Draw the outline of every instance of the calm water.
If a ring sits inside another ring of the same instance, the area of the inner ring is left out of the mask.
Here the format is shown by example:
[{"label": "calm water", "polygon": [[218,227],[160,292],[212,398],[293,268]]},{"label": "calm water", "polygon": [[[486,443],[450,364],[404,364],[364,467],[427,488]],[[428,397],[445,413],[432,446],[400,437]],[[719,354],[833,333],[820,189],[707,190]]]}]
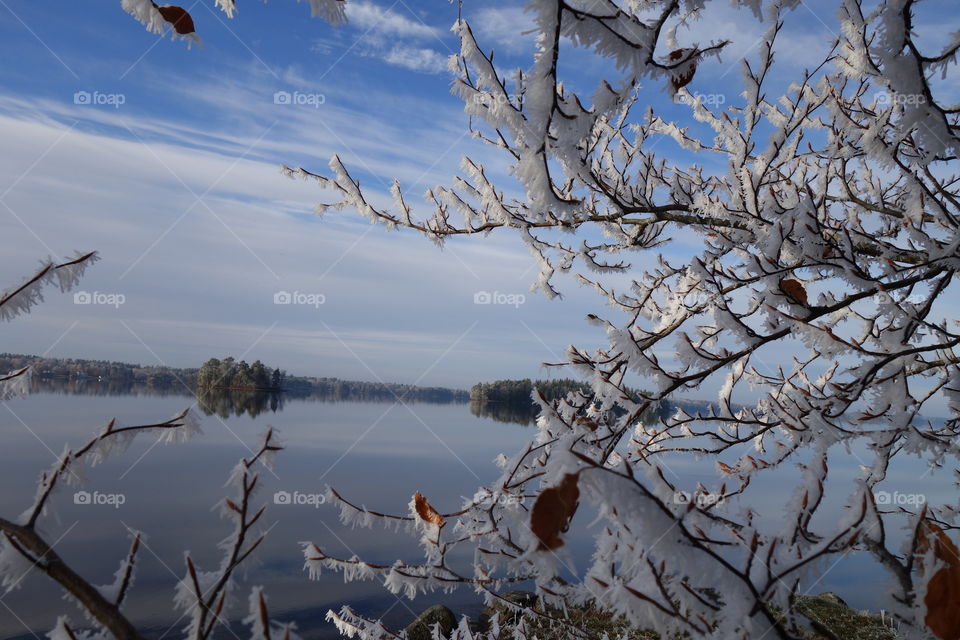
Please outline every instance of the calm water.
[{"label": "calm water", "polygon": [[[498,453],[515,451],[532,432],[524,427],[473,416],[465,404],[435,404],[345,403],[287,400],[281,411],[225,418],[205,416],[203,435],[186,444],[155,446],[146,438],[89,473],[84,490],[125,494],[123,506],[73,504],[73,487],[57,493],[53,517],[44,520],[44,530],[58,552],[81,573],[96,584],[108,584],[127,547],[127,526],[148,534],[127,612],[134,621],[160,636],[173,626],[168,636],[179,637],[182,625],[172,607],[172,589],[184,569],[183,551],[189,549],[202,568],[218,562],[217,543],[228,534],[228,523],[210,509],[223,498],[223,485],[232,466],[253,447],[268,424],[278,427],[288,448],[279,454],[274,476],[264,471],[261,499],[269,503],[266,519],[269,536],[241,581],[243,586],[265,585],[276,620],[296,620],[305,637],[335,637],[333,627],[322,620],[326,610],[349,602],[368,614],[383,615],[392,625],[403,625],[428,605],[444,599],[458,611],[477,614],[479,605],[472,593],[414,601],[399,600],[374,583],[345,584],[333,573],[313,582],[307,579],[298,542],[310,539],[332,554],[348,557],[355,553],[378,562],[419,558],[416,542],[381,530],[354,530],[341,526],[335,508],[272,504],[274,491],[321,493],[326,483],[373,509],[405,514],[412,493],[422,491],[440,510],[452,510],[497,473],[492,461]],[[190,397],[60,395],[40,392],[0,406],[4,446],[0,453],[0,513],[10,517],[23,511],[33,496],[35,480],[67,442],[77,447],[111,416],[128,425],[163,420],[193,403]],[[56,589],[44,575],[29,574],[18,589],[0,600],[0,637],[9,638],[51,630],[62,602]],[[79,613],[70,613],[75,623],[81,620]]]},{"label": "calm water", "polygon": [[[223,484],[236,461],[253,447],[268,424],[279,428],[288,449],[279,454],[274,476],[263,471],[261,499],[270,504],[264,520],[270,534],[239,582],[243,602],[250,585],[265,585],[274,617],[280,621],[295,620],[306,638],[336,637],[335,629],[323,620],[326,610],[349,603],[363,613],[383,617],[389,626],[402,627],[427,606],[443,601],[457,612],[476,616],[481,604],[468,589],[454,595],[432,594],[412,602],[392,596],[376,583],[345,583],[333,573],[311,582],[304,571],[299,541],[314,541],[331,554],[389,563],[396,559],[417,560],[422,557],[414,540],[379,529],[348,529],[339,524],[336,508],[272,504],[274,491],[321,493],[327,483],[352,500],[377,510],[403,514],[413,492],[421,490],[440,511],[451,511],[498,472],[492,461],[500,453],[514,454],[533,434],[530,428],[472,414],[467,404],[398,404],[368,402],[327,402],[287,399],[279,411],[267,410],[256,416],[204,417],[204,435],[186,444],[153,446],[147,438],[88,474],[85,491],[125,495],[123,506],[73,504],[73,487],[57,493],[53,513],[43,521],[44,531],[56,550],[77,570],[97,585],[109,583],[128,546],[127,527],[147,533],[135,586],[128,599],[127,614],[153,637],[179,637],[184,623],[172,607],[173,586],[183,573],[183,550],[189,550],[201,568],[213,568],[220,558],[215,545],[228,534],[228,523],[211,510],[224,496]],[[0,512],[9,518],[23,511],[31,500],[39,471],[47,469],[64,444],[81,445],[111,416],[128,425],[160,421],[193,404],[192,396],[71,395],[43,392],[10,401],[0,408],[4,447],[0,452]],[[35,572],[24,577],[20,589],[0,599],[0,638],[26,637],[47,632],[65,607],[76,624],[83,620],[46,577]],[[878,596],[887,589],[881,575],[865,572],[869,562],[853,557],[827,575],[812,591],[836,590],[856,607],[875,609]],[[576,565],[587,565],[589,542],[585,530],[570,545]],[[790,484],[771,485],[768,512],[776,518]],[[692,466],[673,466],[689,487],[700,479]]]}]

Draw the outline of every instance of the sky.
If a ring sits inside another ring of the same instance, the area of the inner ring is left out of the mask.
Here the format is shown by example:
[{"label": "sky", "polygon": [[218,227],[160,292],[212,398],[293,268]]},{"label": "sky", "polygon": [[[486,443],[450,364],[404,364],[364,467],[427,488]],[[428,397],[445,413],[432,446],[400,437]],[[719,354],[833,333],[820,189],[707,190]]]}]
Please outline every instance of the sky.
[{"label": "sky", "polygon": [[[461,102],[451,94],[447,59],[458,47],[450,28],[458,8],[446,0],[359,0],[348,3],[348,24],[337,28],[310,16],[307,3],[244,1],[231,21],[205,0],[186,3],[204,43],[199,47],[149,34],[115,2],[46,4],[27,0],[0,0],[0,41],[9,54],[0,70],[0,289],[17,283],[45,257],[96,249],[102,257],[72,294],[48,293],[45,303],[3,327],[0,351],[195,367],[210,357],[258,359],[294,374],[464,387],[482,380],[558,375],[540,364],[562,361],[566,346],[599,347],[605,336],[583,320],[587,313],[613,314],[595,294],[568,278],[557,280],[564,298],[551,301],[529,291],[537,270],[519,238],[509,233],[451,240],[442,251],[414,232],[389,232],[346,210],[315,216],[314,207],[330,196],[314,184],[287,179],[278,169],[282,163],[324,174],[330,155],[337,154],[380,203],[395,177],[411,201],[430,213],[420,197],[427,188],[450,183],[464,154],[489,166],[492,175],[510,180],[498,154],[469,137]],[[711,18],[692,24],[683,38],[706,45],[712,39],[732,39],[723,59],[704,64],[693,87],[726,103],[737,99],[739,60],[754,56],[764,25],[719,3]],[[521,2],[465,2],[464,13],[482,43],[507,67],[531,65],[530,19]],[[834,2],[809,1],[796,8],[777,61],[785,82],[828,50],[836,30]],[[572,88],[591,87],[608,66],[588,52],[575,52],[566,68]],[[935,38],[957,28],[937,9],[917,22]],[[649,102],[676,111],[661,87],[648,87]],[[475,296],[495,293],[502,304],[475,304]],[[656,260],[652,254],[636,256],[637,269]],[[682,238],[671,255],[690,255]]]}]

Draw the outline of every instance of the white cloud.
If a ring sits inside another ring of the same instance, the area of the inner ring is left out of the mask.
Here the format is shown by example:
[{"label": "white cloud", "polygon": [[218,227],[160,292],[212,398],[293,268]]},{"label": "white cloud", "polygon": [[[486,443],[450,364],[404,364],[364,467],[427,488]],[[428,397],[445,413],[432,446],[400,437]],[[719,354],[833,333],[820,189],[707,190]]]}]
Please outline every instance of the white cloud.
[{"label": "white cloud", "polygon": [[501,50],[513,53],[532,51],[532,47],[535,36],[529,31],[535,27],[531,14],[525,11],[522,6],[510,6],[493,8],[489,7],[481,9],[474,16],[467,16],[467,20],[477,35],[478,41],[483,49],[490,48],[490,42]]},{"label": "white cloud", "polygon": [[365,32],[380,35],[414,39],[421,40],[438,36],[438,30],[424,23],[418,19],[411,19],[391,9],[369,2],[349,2],[346,9],[349,22],[352,26]]},{"label": "white cloud", "polygon": [[[402,12],[367,1],[350,2],[347,9],[348,25],[360,34],[355,38],[338,33],[329,38],[314,41],[312,49],[322,55],[330,55],[336,47],[364,57],[378,59],[390,65],[421,73],[433,74],[442,72],[447,69],[446,56],[452,52],[453,44],[444,43],[443,37],[446,31],[427,24],[410,11]],[[441,50],[432,45],[426,46],[427,41],[440,46]]]},{"label": "white cloud", "polygon": [[[1,287],[13,283],[49,251],[59,256],[79,248],[101,250],[103,258],[81,283],[82,290],[125,294],[123,307],[75,306],[70,295],[52,294],[35,312],[5,327],[4,337],[20,351],[42,353],[53,345],[52,356],[101,358],[191,366],[211,354],[240,353],[257,342],[249,357],[278,363],[295,373],[372,379],[366,364],[384,379],[411,382],[430,368],[422,383],[467,386],[482,378],[538,375],[538,362],[557,360],[587,307],[581,303],[561,321],[543,322],[571,301],[549,302],[530,294],[522,308],[474,306],[473,293],[479,290],[525,293],[534,276],[529,258],[516,237],[501,233],[482,242],[452,241],[441,253],[415,233],[388,234],[348,213],[332,214],[322,222],[303,214],[326,195],[311,183],[289,181],[278,173],[274,158],[311,151],[324,156],[340,145],[315,119],[324,117],[375,170],[419,177],[428,158],[439,163],[434,174],[448,173],[461,148],[444,155],[452,140],[415,124],[416,104],[396,102],[399,127],[369,127],[363,114],[329,105],[325,111],[286,109],[239,94],[228,100],[216,86],[208,86],[211,101],[218,92],[233,125],[203,131],[176,119],[144,118],[131,110],[118,113],[39,100],[0,98],[0,134],[8,152],[0,156],[0,172],[8,186],[24,174],[4,200],[17,217],[0,206],[0,232],[9,249],[0,259]],[[320,307],[272,304],[278,290],[323,294],[327,301]],[[264,130],[258,110],[287,115],[294,121],[277,124],[246,158],[237,158]],[[479,319],[478,323],[447,356],[442,354]],[[199,106],[200,90],[185,93]],[[149,143],[139,143],[121,123]],[[194,198],[215,187],[198,205]],[[571,288],[572,298],[590,296]],[[376,182],[367,180],[368,188],[381,192]],[[538,330],[535,337],[520,321]]]},{"label": "white cloud", "polygon": [[448,57],[443,55],[432,49],[426,48],[410,47],[402,45],[396,45],[384,56],[383,60],[389,64],[425,73],[440,73],[446,70]]}]

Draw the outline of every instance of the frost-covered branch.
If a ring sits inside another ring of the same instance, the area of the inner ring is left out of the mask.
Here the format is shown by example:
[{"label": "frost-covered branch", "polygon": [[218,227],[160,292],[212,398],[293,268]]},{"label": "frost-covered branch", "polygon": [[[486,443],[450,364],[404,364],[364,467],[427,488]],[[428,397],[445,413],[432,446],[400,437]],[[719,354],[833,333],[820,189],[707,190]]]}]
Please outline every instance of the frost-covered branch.
[{"label": "frost-covered branch", "polygon": [[[258,462],[272,469],[276,452],[283,449],[277,441],[276,430],[270,427],[263,437],[259,448],[252,456],[242,459],[234,468],[227,484],[237,492],[235,496],[224,500],[220,513],[235,525],[230,535],[221,542],[220,547],[224,553],[220,566],[211,572],[197,569],[188,551],[185,557],[187,573],[177,586],[175,602],[191,619],[185,631],[190,639],[205,640],[211,637],[218,626],[226,624],[224,617],[230,594],[234,586],[233,575],[236,569],[252,554],[265,538],[265,533],[254,533],[266,506],[255,507],[252,503],[259,481],[259,474],[253,470]],[[251,623],[255,628],[254,638],[270,638],[270,626],[268,622],[264,597],[258,587],[251,596]]]},{"label": "frost-covered branch", "polygon": [[[185,439],[197,431],[197,422],[188,410],[165,422],[151,425],[120,427],[112,420],[99,435],[75,451],[67,449],[50,472],[42,474],[34,504],[16,521],[0,519],[0,584],[8,590],[15,588],[32,568],[38,569],[57,582],[98,625],[98,633],[73,631],[65,617],[59,619],[53,636],[63,639],[104,637],[108,633],[119,640],[139,640],[143,637],[122,610],[135,579],[137,556],[145,538],[141,532],[133,532],[129,550],[115,573],[112,584],[96,586],[74,571],[51,547],[38,530],[38,518],[49,510],[50,499],[56,487],[64,482],[77,482],[83,466],[99,464],[110,454],[123,452],[137,434],[156,433],[162,441],[171,442]],[[217,570],[205,572],[197,569],[188,552],[186,556],[187,574],[177,586],[174,603],[189,615],[188,636],[199,640],[211,638],[218,627],[225,625],[230,593],[234,588],[233,574],[261,544],[266,534],[255,532],[266,507],[251,504],[260,480],[254,467],[258,462],[271,467],[276,452],[281,450],[275,429],[269,428],[253,456],[242,459],[232,471],[228,485],[236,489],[236,495],[223,500],[222,514],[234,523],[233,531],[221,544],[223,559]],[[253,640],[297,640],[293,626],[270,621],[262,588],[256,586],[249,597],[250,613],[244,622],[250,625]]]},{"label": "frost-covered branch", "polygon": [[[55,581],[87,611],[102,627],[118,639],[140,639],[140,634],[121,612],[121,606],[133,578],[133,566],[141,537],[136,536],[126,559],[117,574],[118,582],[110,587],[102,589],[93,585],[67,565],[37,530],[38,518],[47,512],[50,499],[57,487],[64,482],[78,482],[84,466],[94,466],[104,461],[110,454],[122,453],[137,435],[154,433],[163,441],[172,442],[188,438],[199,430],[196,418],[186,409],[167,421],[155,424],[121,427],[112,419],[98,435],[76,450],[66,448],[50,470],[41,475],[33,504],[15,521],[0,518],[0,579],[7,590],[17,587],[27,571],[32,567],[39,569]],[[69,632],[69,628],[63,620],[58,626]]]},{"label": "frost-covered branch", "polygon": [[[945,605],[960,562],[952,551],[960,501],[888,506],[881,500],[909,455],[921,458],[933,470],[956,468],[960,452],[960,337],[951,303],[960,265],[960,181],[957,171],[960,113],[947,89],[960,47],[958,33],[937,51],[927,46],[914,0],[839,1],[838,36],[820,63],[785,82],[774,57],[798,3],[790,0],[735,1],[766,28],[755,55],[741,64],[741,100],[709,105],[697,91],[698,71],[727,43],[681,43],[692,21],[706,17],[717,2],[530,1],[538,41],[527,69],[500,69],[464,21],[454,25],[462,43],[454,86],[478,139],[503,152],[504,168],[463,158],[461,177],[427,191],[423,216],[395,182],[390,207],[381,206],[335,155],[327,175],[284,167],[287,175],[314,180],[334,197],[317,212],[349,208],[388,228],[411,228],[439,245],[448,237],[514,230],[541,268],[532,289],[558,295],[557,274],[573,274],[613,311],[587,316],[609,344],[593,352],[570,346],[563,364],[591,382],[593,394],[540,403],[537,439],[503,465],[503,475],[454,513],[415,510],[396,517],[353,504],[331,490],[345,523],[367,526],[378,520],[420,538],[425,558],[386,565],[330,557],[314,546],[306,549],[308,569],[340,570],[348,579],[378,579],[395,593],[422,593],[459,583],[493,597],[491,585],[520,576],[535,576],[538,593],[549,605],[593,605],[667,637],[799,638],[817,623],[797,608],[796,593],[811,576],[850,553],[869,554],[892,581],[889,608],[911,638],[959,633]],[[591,567],[576,576],[563,575],[564,533],[582,500],[601,515]],[[562,78],[571,47],[587,48],[612,63],[614,77],[596,77],[592,93],[572,91]],[[683,393],[715,394],[711,408],[650,419],[653,409]],[[330,615],[343,632],[371,639],[393,633],[348,611]],[[674,461],[700,462],[708,480],[691,487],[667,479]],[[766,523],[753,500],[775,490],[783,516]],[[671,115],[651,106],[650,92],[666,90],[679,103]],[[863,459],[852,480],[831,471],[854,455]],[[471,571],[451,566],[465,546],[473,550]],[[785,486],[784,469],[796,465],[801,472]],[[681,230],[682,248],[669,236]]]},{"label": "frost-covered branch", "polygon": [[[75,287],[87,267],[99,259],[96,252],[81,253],[76,251],[75,256],[57,264],[51,257],[43,261],[39,269],[33,274],[25,278],[21,284],[0,291],[0,320],[11,320],[15,317],[29,312],[32,307],[43,301],[43,288],[54,283],[63,293]],[[0,401],[19,395],[25,394],[29,389],[30,379],[30,371],[28,367],[19,370],[0,375]]]},{"label": "frost-covered branch", "polygon": [[63,292],[71,290],[82,276],[86,268],[99,259],[96,252],[83,253],[77,252],[74,257],[60,263],[55,262],[52,258],[43,261],[39,269],[20,284],[0,292],[0,320],[9,320],[24,313],[28,313],[32,307],[43,301],[42,288],[47,285],[54,284]]}]

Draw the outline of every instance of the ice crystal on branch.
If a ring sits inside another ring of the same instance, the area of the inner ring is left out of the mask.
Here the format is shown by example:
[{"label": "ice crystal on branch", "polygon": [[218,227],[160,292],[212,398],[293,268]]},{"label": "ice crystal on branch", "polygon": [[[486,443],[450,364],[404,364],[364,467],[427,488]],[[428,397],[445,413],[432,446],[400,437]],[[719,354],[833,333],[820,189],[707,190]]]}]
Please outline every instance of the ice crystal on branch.
[{"label": "ice crystal on branch", "polygon": [[[918,26],[923,6],[911,0],[883,0],[866,11],[859,0],[839,0],[838,38],[824,58],[786,83],[775,58],[800,3],[787,0],[742,0],[740,20],[761,20],[765,30],[755,54],[740,62],[741,97],[709,102],[697,89],[728,42],[693,42],[687,28],[719,2],[531,0],[536,39],[528,67],[518,72],[499,67],[464,20],[453,25],[461,46],[453,92],[463,100],[476,136],[502,153],[511,177],[466,157],[453,184],[429,189],[425,215],[393,185],[393,209],[375,204],[339,157],[331,159],[329,175],[285,168],[287,174],[315,180],[335,197],[321,209],[352,209],[390,229],[410,228],[441,245],[446,237],[516,231],[541,269],[533,288],[558,296],[557,274],[574,273],[614,311],[587,320],[606,334],[608,346],[591,352],[570,346],[565,364],[591,382],[592,396],[540,403],[537,435],[526,449],[499,462],[503,475],[453,514],[415,495],[409,517],[353,506],[345,490],[329,492],[346,522],[400,522],[424,544],[423,558],[382,565],[332,557],[313,544],[304,548],[309,569],[341,571],[347,579],[379,579],[393,593],[422,593],[457,583],[493,599],[511,580],[535,579],[538,595],[554,606],[589,603],[666,637],[800,638],[812,625],[794,598],[801,586],[852,552],[870,556],[894,589],[889,606],[910,638],[959,633],[944,603],[952,585],[958,501],[891,508],[882,498],[906,456],[920,456],[934,469],[957,465],[960,422],[959,334],[948,303],[960,263],[960,194],[956,184],[959,113],[931,78],[954,71],[960,37],[932,51]],[[571,579],[564,564],[567,525],[577,526],[580,501],[600,516],[592,562]],[[607,59],[615,73],[596,78],[592,93],[573,91],[562,77],[577,46]],[[343,633],[373,639],[394,633],[346,609],[329,615]],[[650,410],[690,392],[717,394],[712,407],[651,419]],[[685,487],[669,470],[676,461],[702,465],[702,483]],[[936,526],[941,554],[916,570],[924,533]],[[501,621],[499,629],[521,637],[544,610],[525,609],[518,622]],[[784,510],[772,520],[755,505],[773,491]],[[651,91],[675,97],[676,110],[652,107]],[[465,572],[447,560],[464,552],[472,548],[473,566]],[[952,414],[943,422],[926,419],[946,403]],[[856,464],[860,473],[838,477],[835,467]]]},{"label": "ice crystal on branch", "polygon": [[82,276],[86,268],[99,259],[96,252],[82,253],[77,251],[75,256],[59,263],[50,258],[42,262],[39,269],[20,284],[0,291],[0,320],[9,320],[24,313],[28,313],[32,307],[43,301],[43,287],[53,284],[63,292],[71,290]]}]

